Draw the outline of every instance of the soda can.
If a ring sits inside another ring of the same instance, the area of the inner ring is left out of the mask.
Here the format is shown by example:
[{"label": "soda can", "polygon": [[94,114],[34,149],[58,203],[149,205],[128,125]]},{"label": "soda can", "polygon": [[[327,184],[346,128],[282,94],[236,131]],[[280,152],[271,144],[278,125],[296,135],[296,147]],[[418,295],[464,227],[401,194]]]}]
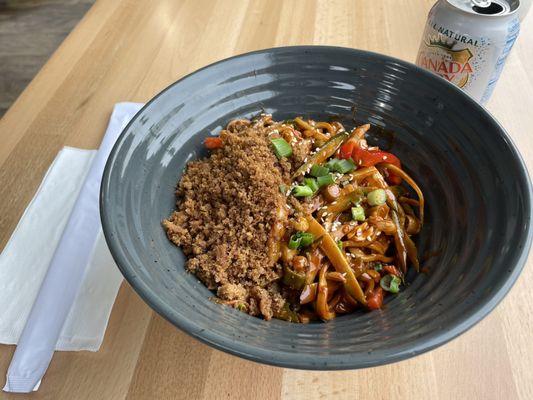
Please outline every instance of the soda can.
[{"label": "soda can", "polygon": [[417,57],[416,64],[437,74],[461,88],[479,102],[484,103],[489,99],[504,66],[507,57],[518,35],[520,26],[518,14],[519,0],[494,0],[490,1],[452,0],[439,0],[430,10]]}]

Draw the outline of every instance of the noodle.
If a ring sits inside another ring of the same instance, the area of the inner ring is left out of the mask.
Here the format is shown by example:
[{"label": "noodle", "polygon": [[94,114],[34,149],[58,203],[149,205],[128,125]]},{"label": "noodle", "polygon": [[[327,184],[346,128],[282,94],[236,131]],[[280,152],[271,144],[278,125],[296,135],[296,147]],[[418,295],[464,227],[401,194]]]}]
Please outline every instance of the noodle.
[{"label": "noodle", "polygon": [[[209,149],[216,151],[215,146],[224,146],[224,132],[238,134],[252,130],[259,132],[271,143],[284,183],[279,187],[285,202],[275,213],[266,247],[272,268],[280,273],[279,278],[252,290],[246,280],[229,282],[245,289],[227,298],[221,297],[220,302],[258,316],[258,306],[264,316],[270,312],[277,318],[306,323],[318,318],[328,322],[339,314],[349,314],[360,308],[377,309],[382,307],[383,297],[397,293],[410,264],[418,271],[420,267],[416,247],[411,236],[420,233],[424,220],[424,196],[419,186],[401,167],[398,157],[367,144],[365,136],[370,127],[369,123],[358,127],[349,132],[338,122],[312,121],[297,117],[292,120],[276,123],[269,114],[251,120],[241,119],[231,121],[221,135],[221,142],[211,141]],[[417,198],[412,198],[402,181],[412,188]],[[168,223],[174,234],[180,232],[178,228]],[[263,290],[261,297],[255,297],[258,290]],[[262,309],[271,304],[271,311]],[[277,301],[268,300],[269,296]]]}]

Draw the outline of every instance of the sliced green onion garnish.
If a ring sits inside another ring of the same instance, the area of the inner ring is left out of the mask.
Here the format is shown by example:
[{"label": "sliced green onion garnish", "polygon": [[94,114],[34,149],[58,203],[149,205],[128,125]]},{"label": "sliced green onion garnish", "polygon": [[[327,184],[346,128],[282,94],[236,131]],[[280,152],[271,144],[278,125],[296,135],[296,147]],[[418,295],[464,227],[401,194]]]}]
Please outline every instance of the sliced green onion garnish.
[{"label": "sliced green onion garnish", "polygon": [[305,185],[298,185],[300,186],[295,186],[292,190],[292,195],[296,197],[305,197],[312,196],[314,192],[313,191],[309,186]]},{"label": "sliced green onion garnish", "polygon": [[318,192],[319,187],[316,180],[313,178],[305,178],[304,181],[305,185],[309,187],[313,192],[314,194],[317,190]]},{"label": "sliced green onion garnish", "polygon": [[372,206],[376,206],[385,204],[386,200],[386,194],[384,190],[382,189],[377,189],[373,191],[369,193],[368,192],[367,198],[368,204]]},{"label": "sliced green onion garnish", "polygon": [[350,159],[342,159],[337,162],[335,166],[336,167],[336,171],[343,174],[349,172],[350,172],[356,169],[356,164]]},{"label": "sliced green onion garnish", "polygon": [[287,185],[283,184],[280,184],[279,187],[280,192],[284,195],[286,194],[288,189]]},{"label": "sliced green onion garnish", "polygon": [[394,275],[390,274],[389,274],[380,279],[380,286],[385,290],[392,293],[398,293],[400,290],[399,285],[400,287],[401,282],[400,278]]},{"label": "sliced green onion garnish", "polygon": [[343,244],[341,240],[337,240],[337,245],[340,250],[343,250]]},{"label": "sliced green onion garnish", "polygon": [[288,246],[291,249],[297,249],[300,245],[301,241],[301,237],[300,237],[295,234],[291,236],[289,241]]},{"label": "sliced green onion garnish", "polygon": [[287,142],[282,138],[274,138],[276,139],[271,139],[271,142],[273,146],[274,150],[274,152],[278,158],[279,159],[284,157],[288,157],[292,155],[292,149],[289,143]]},{"label": "sliced green onion garnish", "polygon": [[352,219],[356,221],[360,221],[361,222],[365,220],[365,214],[364,210],[362,206],[358,205],[359,206],[353,207],[352,206],[351,211]]},{"label": "sliced green onion garnish", "polygon": [[316,165],[313,165],[310,171],[310,175],[317,178],[323,176],[327,175],[329,173],[329,169],[327,167],[318,165],[314,164]]},{"label": "sliced green onion garnish", "polygon": [[382,263],[378,262],[379,263],[374,264],[374,270],[379,272],[380,271],[384,268],[383,267]]},{"label": "sliced green onion garnish", "polygon": [[335,182],[333,176],[330,174],[327,175],[318,177],[317,180],[318,185],[320,188],[324,186],[325,186],[336,183]]},{"label": "sliced green onion garnish", "polygon": [[306,232],[302,232],[301,235],[301,247],[306,247],[312,244],[314,240],[314,235],[310,233]]},{"label": "sliced green onion garnish", "polygon": [[326,167],[331,171],[336,171],[336,166],[337,164],[340,160],[336,158],[332,158],[334,159],[330,159],[326,164],[323,165]]},{"label": "sliced green onion garnish", "polygon": [[290,249],[297,249],[302,247],[306,247],[312,244],[314,240],[314,235],[310,233],[306,232],[298,232],[294,234],[290,237],[290,238],[288,246]]}]

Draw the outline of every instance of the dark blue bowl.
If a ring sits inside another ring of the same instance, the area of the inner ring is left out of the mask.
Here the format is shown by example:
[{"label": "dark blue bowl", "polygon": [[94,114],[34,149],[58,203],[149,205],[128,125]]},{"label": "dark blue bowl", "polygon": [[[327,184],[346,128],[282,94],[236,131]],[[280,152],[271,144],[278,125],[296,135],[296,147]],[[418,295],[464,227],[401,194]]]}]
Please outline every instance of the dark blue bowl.
[{"label": "dark blue bowl", "polygon": [[[259,362],[303,369],[346,369],[373,366],[400,360],[435,348],[462,333],[486,316],[508,292],[523,267],[531,242],[531,185],[524,165],[517,150],[504,130],[487,111],[456,87],[414,65],[382,55],[343,48],[311,46],[269,49],[234,57],[206,67],[176,82],[154,98],[138,113],[119,138],[107,163],[102,183],[101,200],[102,223],[108,245],[125,278],[152,308],[182,330],[216,348]],[[427,199],[427,223],[418,240],[419,252],[430,274],[409,275],[410,285],[398,295],[389,297],[382,311],[344,316],[327,323],[300,325],[277,320],[267,322],[211,302],[212,293],[184,269],[184,255],[168,241],[160,223],[175,207],[174,189],[187,161],[203,155],[202,142],[206,136],[221,129],[230,119],[250,116],[264,110],[280,120],[302,114],[317,119],[340,118],[346,126],[368,122],[373,125],[370,141],[389,146],[402,160],[406,169],[422,187]]]}]

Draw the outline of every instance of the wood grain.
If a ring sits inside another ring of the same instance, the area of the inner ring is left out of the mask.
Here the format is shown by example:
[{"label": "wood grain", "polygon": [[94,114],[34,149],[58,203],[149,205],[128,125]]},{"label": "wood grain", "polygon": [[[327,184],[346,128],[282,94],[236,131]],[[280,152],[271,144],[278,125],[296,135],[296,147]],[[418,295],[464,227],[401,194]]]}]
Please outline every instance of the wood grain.
[{"label": "wood grain", "polygon": [[0,0],[0,118],[45,63],[50,56],[82,17],[94,2],[94,0]]},{"label": "wood grain", "polygon": [[[146,101],[164,87],[185,74],[214,61],[242,52],[274,46],[304,44],[323,44],[347,46],[380,52],[411,61],[415,58],[424,22],[433,0],[304,0],[300,1],[232,0],[105,0],[95,4],[0,121],[0,248],[4,245],[58,150],[65,145],[92,148],[98,147],[114,102],[122,101]],[[531,259],[512,291],[490,316],[456,340],[429,353],[395,364],[365,370],[337,372],[313,372],[280,369],[245,361],[209,348],[175,329],[149,309],[126,283],[122,287],[113,311],[102,349],[98,352],[56,353],[39,391],[27,396],[1,394],[6,399],[303,399],[496,399],[533,399],[533,293],[528,287],[533,280]],[[530,170],[533,166],[533,140],[531,134],[533,123],[533,15],[529,15],[488,108],[506,128],[519,148]],[[0,368],[5,373],[13,351],[12,346],[0,346]]]}]

